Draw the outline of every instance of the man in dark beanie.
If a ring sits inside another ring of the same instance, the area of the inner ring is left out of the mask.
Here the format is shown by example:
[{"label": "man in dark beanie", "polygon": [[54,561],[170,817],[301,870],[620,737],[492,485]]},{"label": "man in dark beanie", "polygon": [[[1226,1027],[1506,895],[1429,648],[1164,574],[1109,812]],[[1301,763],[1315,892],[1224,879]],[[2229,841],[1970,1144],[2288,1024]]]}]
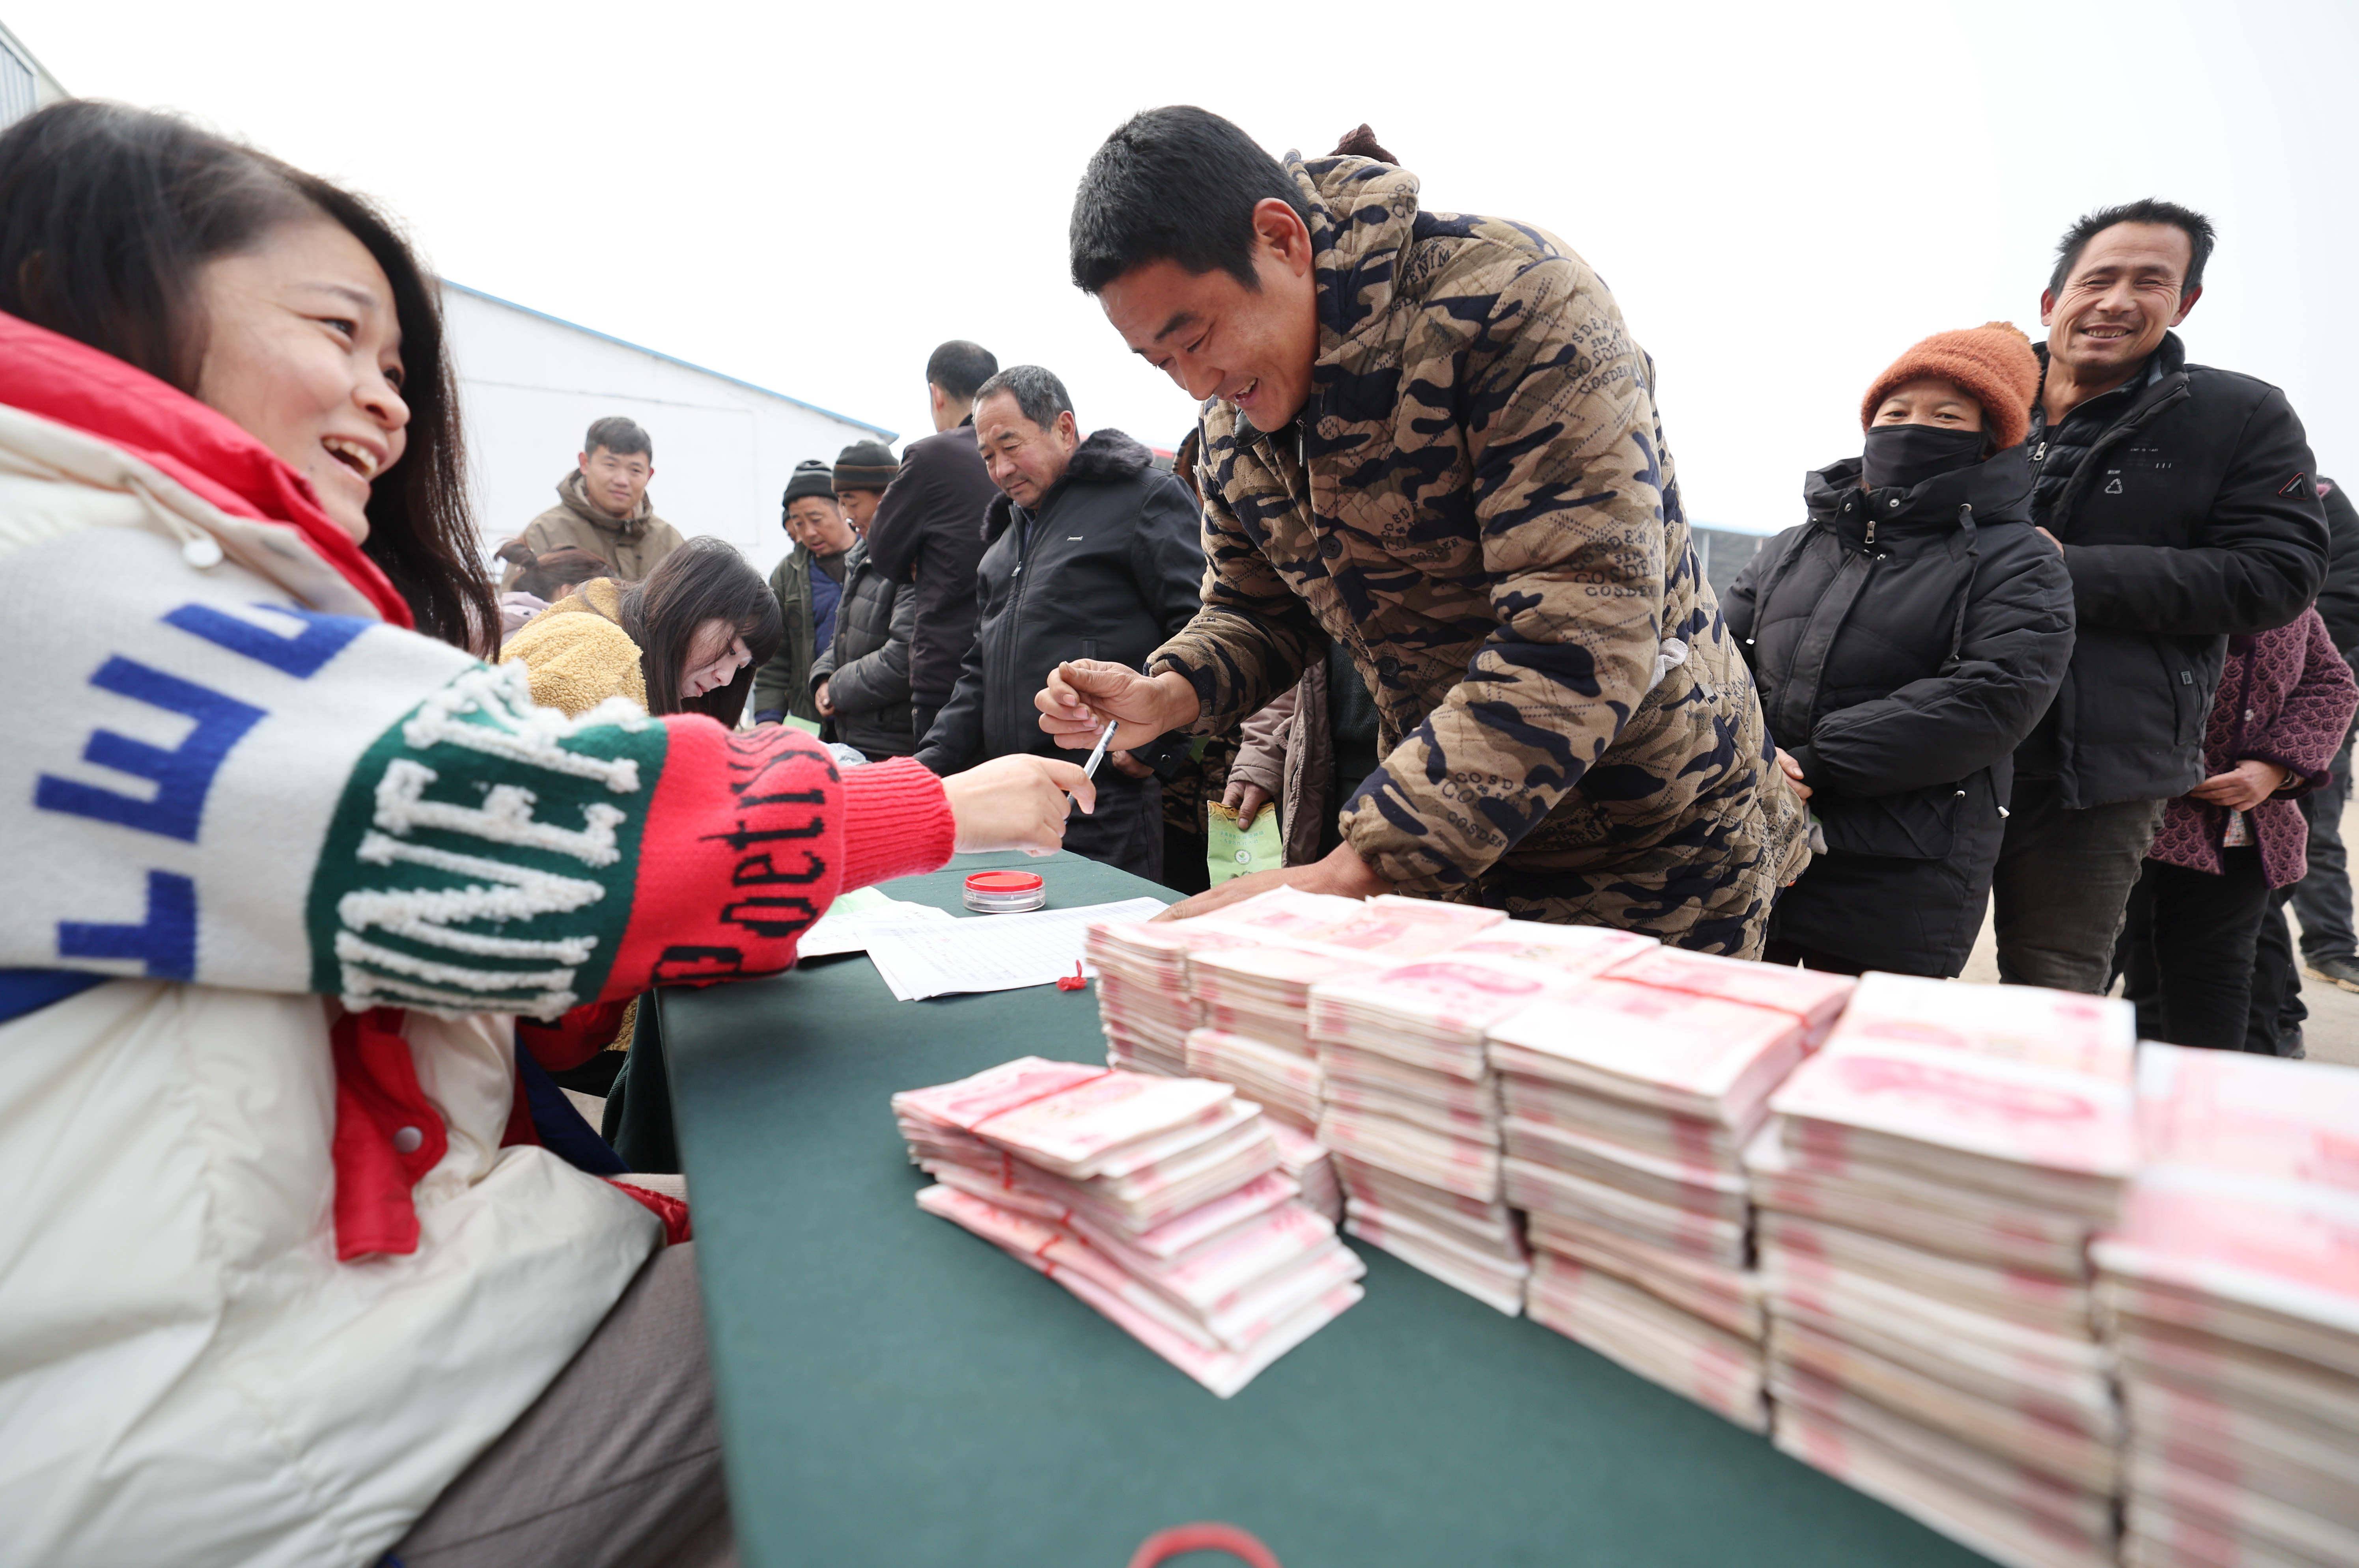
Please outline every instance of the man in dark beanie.
[{"label": "man in dark beanie", "polygon": [[752,703],[758,722],[773,722],[791,717],[816,730],[821,718],[810,690],[810,675],[818,654],[831,644],[847,556],[855,537],[835,497],[832,469],[827,462],[814,458],[798,464],[783,494],[782,525],[794,546],[770,574],[769,584],[779,603],[786,636],[779,652],[756,673]]},{"label": "man in dark beanie", "polygon": [[910,698],[909,664],[918,611],[916,590],[880,570],[870,557],[866,536],[880,502],[900,466],[885,442],[872,439],[847,446],[838,457],[833,474],[838,502],[859,540],[845,557],[843,587],[832,644],[821,649],[810,676],[815,708],[841,742],[857,749],[872,762],[909,755],[916,748]]},{"label": "man in dark beanie", "polygon": [[917,604],[910,667],[913,704],[913,739],[921,740],[956,684],[977,620],[977,570],[984,551],[983,515],[998,495],[976,446],[972,413],[977,391],[999,369],[995,356],[973,342],[953,340],[936,348],[924,372],[935,434],[912,442],[877,509],[868,536],[870,560],[885,575],[915,587]]}]

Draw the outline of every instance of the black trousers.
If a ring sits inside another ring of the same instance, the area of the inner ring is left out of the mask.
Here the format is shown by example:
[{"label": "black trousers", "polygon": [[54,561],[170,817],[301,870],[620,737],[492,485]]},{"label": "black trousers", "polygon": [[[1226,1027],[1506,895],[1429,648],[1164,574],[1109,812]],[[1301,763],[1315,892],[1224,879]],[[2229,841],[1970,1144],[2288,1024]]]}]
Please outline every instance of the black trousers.
[{"label": "black trousers", "polygon": [[2341,818],[2352,789],[2353,743],[2347,737],[2333,762],[2328,784],[2299,798],[2308,827],[2306,875],[2291,891],[2291,903],[2302,927],[2300,943],[2303,958],[2310,960],[2359,955],[2359,935],[2354,935],[2353,900],[2346,850],[2341,837]]},{"label": "black trousers", "polygon": [[1864,972],[1864,965],[1841,955],[1788,941],[1773,936],[1766,942],[1762,961],[1780,967],[1798,968],[1843,975],[1859,975]]},{"label": "black trousers", "polygon": [[2295,895],[2295,887],[2274,889],[2260,922],[2256,944],[2249,1022],[2245,1050],[2253,1054],[2295,1056],[2305,1055],[2303,1026],[2309,1012],[2301,998],[2300,975],[2285,907]]},{"label": "black trousers", "polygon": [[1165,842],[1159,779],[1132,780],[1109,763],[1100,767],[1095,777],[1096,797],[1094,812],[1085,815],[1075,809],[1068,820],[1062,848],[1153,881],[1162,881]]},{"label": "black trousers", "polygon": [[2139,1036],[2185,1046],[2245,1050],[2250,1022],[2257,937],[2270,894],[2257,847],[2247,845],[2222,850],[2223,871],[2217,875],[2149,860],[2130,896],[2115,963],[2125,979],[2125,996],[2136,1006]]},{"label": "black trousers", "polygon": [[2062,806],[2054,780],[2017,778],[1993,885],[1999,971],[2003,981],[2102,995],[2108,986],[2127,897],[2148,863],[2143,860],[2162,817],[2163,801],[2116,803],[2081,810]]}]

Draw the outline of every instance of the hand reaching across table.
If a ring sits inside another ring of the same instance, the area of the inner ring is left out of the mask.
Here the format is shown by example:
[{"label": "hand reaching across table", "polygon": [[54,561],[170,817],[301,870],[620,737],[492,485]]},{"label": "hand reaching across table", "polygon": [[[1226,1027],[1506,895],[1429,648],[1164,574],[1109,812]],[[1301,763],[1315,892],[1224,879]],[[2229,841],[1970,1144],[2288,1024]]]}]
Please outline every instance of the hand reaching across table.
[{"label": "hand reaching across table", "polygon": [[1069,797],[1079,802],[1084,813],[1094,811],[1095,787],[1075,763],[1027,754],[1003,756],[944,779],[941,784],[955,821],[957,852],[1017,849],[1035,855],[1048,855],[1060,848],[1070,810]]}]

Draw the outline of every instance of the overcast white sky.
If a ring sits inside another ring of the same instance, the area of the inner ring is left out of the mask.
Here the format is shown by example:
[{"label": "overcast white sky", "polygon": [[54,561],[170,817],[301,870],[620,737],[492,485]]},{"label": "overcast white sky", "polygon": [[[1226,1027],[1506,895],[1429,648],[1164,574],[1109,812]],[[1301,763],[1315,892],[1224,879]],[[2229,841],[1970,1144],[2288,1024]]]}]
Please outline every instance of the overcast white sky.
[{"label": "overcast white sky", "polygon": [[2057,233],[2089,207],[2158,193],[2209,211],[2223,232],[2204,297],[2182,330],[2194,356],[2287,387],[2327,471],[2359,481],[2359,311],[2353,310],[2359,8],[2337,0],[2244,4],[1595,5],[816,5],[412,1],[400,6],[0,0],[0,16],[74,92],[179,109],[380,198],[448,277],[913,436],[927,431],[921,365],[937,341],[961,336],[1062,375],[1088,427],[1111,425],[1169,447],[1193,417],[1185,395],[1131,357],[1065,276],[1064,236],[1072,188],[1091,150],[1133,110],[1191,101],[1234,118],[1271,150],[1321,152],[1363,119],[1421,180],[1430,206],[1506,215],[1550,229],[1601,271],[1658,368],[1667,432],[1694,518],[1763,530],[1797,522],[1803,470],[1858,450],[1857,400],[1875,373],[1924,332],[2006,317],[2038,336],[2038,297]]}]

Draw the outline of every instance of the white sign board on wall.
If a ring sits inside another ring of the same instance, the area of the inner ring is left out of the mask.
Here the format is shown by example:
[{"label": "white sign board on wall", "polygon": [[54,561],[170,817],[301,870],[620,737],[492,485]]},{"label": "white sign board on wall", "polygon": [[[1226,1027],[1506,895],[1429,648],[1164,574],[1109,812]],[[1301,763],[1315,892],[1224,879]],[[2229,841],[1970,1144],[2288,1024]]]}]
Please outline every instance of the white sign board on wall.
[{"label": "white sign board on wall", "polygon": [[636,420],[651,435],[656,472],[649,492],[658,514],[688,535],[710,535],[730,540],[766,576],[788,547],[779,525],[781,494],[797,462],[814,457],[832,463],[843,446],[864,438],[893,439],[895,433],[446,281],[442,287],[448,337],[459,389],[476,513],[487,554],[556,502],[556,484],[572,468],[586,427],[597,417],[619,414]]}]

